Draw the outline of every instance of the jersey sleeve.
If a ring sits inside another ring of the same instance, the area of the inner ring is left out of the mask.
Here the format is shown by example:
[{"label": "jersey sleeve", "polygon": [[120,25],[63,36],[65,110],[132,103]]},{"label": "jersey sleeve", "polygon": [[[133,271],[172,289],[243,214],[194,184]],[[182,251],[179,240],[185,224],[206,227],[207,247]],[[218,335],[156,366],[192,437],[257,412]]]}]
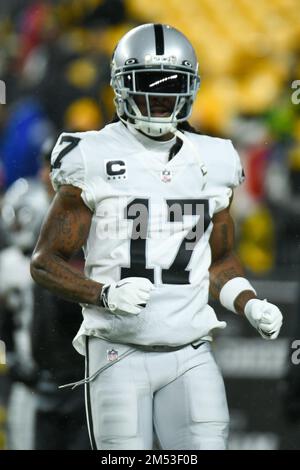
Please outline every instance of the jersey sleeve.
[{"label": "jersey sleeve", "polygon": [[239,155],[232,144],[231,140],[222,139],[217,142],[222,145],[216,153],[217,157],[215,161],[214,167],[211,168],[211,171],[215,169],[212,173],[211,179],[212,177],[217,190],[214,195],[214,214],[226,209],[229,205],[231,200],[234,188],[240,185],[244,180],[244,174]]},{"label": "jersey sleeve", "polygon": [[82,191],[81,196],[85,204],[93,211],[94,209],[94,195],[86,180],[86,170],[84,158],[80,147],[81,139],[78,135],[63,133],[59,137],[51,155],[51,178],[52,184],[56,192],[61,185],[71,185],[80,188]]},{"label": "jersey sleeve", "polygon": [[245,179],[245,175],[244,170],[242,166],[240,158],[238,153],[234,147],[231,141],[229,141],[230,147],[230,151],[231,151],[234,163],[234,166],[232,179],[231,188],[234,188],[242,184]]}]

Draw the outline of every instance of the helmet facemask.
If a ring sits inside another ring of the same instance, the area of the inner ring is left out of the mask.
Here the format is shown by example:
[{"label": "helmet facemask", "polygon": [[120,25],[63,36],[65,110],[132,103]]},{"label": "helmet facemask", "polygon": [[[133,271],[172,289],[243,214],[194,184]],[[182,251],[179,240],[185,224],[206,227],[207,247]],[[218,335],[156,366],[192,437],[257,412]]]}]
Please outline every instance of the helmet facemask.
[{"label": "helmet facemask", "polygon": [[[150,136],[155,137],[161,136],[175,131],[179,122],[186,121],[191,114],[193,102],[199,87],[200,80],[196,71],[192,71],[189,67],[189,64],[183,67],[177,67],[161,64],[150,66],[138,66],[126,65],[118,69],[112,70],[112,79],[111,84],[115,93],[115,102],[117,113],[121,120],[129,121],[137,129]],[[164,112],[155,112],[156,108]]]}]

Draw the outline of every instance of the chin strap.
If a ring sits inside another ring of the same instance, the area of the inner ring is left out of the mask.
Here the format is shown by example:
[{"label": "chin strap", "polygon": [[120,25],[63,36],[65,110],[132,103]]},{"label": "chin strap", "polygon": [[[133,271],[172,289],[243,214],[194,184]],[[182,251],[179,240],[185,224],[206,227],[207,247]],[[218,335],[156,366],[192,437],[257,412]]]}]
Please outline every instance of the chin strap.
[{"label": "chin strap", "polygon": [[203,178],[202,187],[202,191],[205,187],[207,182],[207,169],[203,161],[200,156],[199,152],[198,151],[194,145],[182,132],[177,129],[174,131],[174,135],[178,137],[184,143],[189,147],[191,151],[199,165]]},{"label": "chin strap", "polygon": [[[134,132],[142,131],[146,136],[151,137],[159,137],[169,132],[170,132],[174,133],[176,129],[172,124],[155,123],[154,125],[152,122],[150,127],[147,121],[140,121],[136,120],[135,123],[129,122],[126,118],[125,120],[123,116],[119,115],[119,118],[126,126],[131,128]],[[167,128],[163,128],[163,126],[168,126]]]},{"label": "chin strap", "polygon": [[143,121],[138,121],[137,119],[136,124],[136,129],[140,130],[150,137],[160,137],[170,132],[174,132],[175,130],[174,125],[170,123],[151,123],[150,126],[147,122]]}]

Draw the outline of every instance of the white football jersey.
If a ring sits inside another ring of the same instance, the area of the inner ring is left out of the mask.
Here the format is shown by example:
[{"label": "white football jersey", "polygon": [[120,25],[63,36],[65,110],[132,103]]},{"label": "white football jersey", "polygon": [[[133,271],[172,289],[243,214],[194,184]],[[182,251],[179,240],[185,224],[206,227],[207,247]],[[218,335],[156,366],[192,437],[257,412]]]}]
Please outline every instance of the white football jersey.
[{"label": "white football jersey", "polygon": [[75,348],[84,355],[84,335],[94,335],[114,342],[143,345],[164,345],[177,346],[187,344],[201,338],[210,338],[212,330],[220,325],[213,309],[208,305],[209,275],[208,271],[211,261],[209,239],[212,229],[212,216],[227,207],[234,187],[242,181],[242,170],[239,158],[230,140],[216,138],[184,132],[186,139],[178,153],[168,163],[166,148],[164,156],[151,149],[151,139],[145,138],[149,142],[145,146],[123,123],[117,122],[97,131],[61,135],[52,153],[52,181],[55,189],[64,184],[70,184],[82,189],[82,199],[94,214],[85,248],[85,274],[91,279],[106,284],[128,277],[145,277],[151,280],[155,286],[148,303],[139,315],[124,314],[120,310],[113,314],[99,307],[92,305],[83,305],[83,322],[74,341]]}]

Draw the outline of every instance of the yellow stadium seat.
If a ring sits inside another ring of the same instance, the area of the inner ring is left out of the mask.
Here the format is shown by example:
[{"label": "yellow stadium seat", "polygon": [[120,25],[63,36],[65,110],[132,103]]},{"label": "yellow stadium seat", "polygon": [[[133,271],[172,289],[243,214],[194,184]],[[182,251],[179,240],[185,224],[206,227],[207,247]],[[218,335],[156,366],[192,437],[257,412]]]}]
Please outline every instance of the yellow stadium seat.
[{"label": "yellow stadium seat", "polygon": [[150,7],[148,0],[126,0],[127,13],[139,22],[161,22],[170,24],[182,31],[193,43],[198,56],[202,78],[215,82],[224,78],[235,84],[234,100],[231,91],[221,92],[212,85],[211,87],[204,86],[196,103],[194,114],[195,118],[223,128],[225,121],[238,112],[254,113],[265,111],[279,95],[282,87],[288,75],[291,61],[291,54],[298,50],[300,38],[300,15],[299,0],[260,0],[256,2],[252,0],[189,0],[188,4],[179,0],[152,0]]}]

